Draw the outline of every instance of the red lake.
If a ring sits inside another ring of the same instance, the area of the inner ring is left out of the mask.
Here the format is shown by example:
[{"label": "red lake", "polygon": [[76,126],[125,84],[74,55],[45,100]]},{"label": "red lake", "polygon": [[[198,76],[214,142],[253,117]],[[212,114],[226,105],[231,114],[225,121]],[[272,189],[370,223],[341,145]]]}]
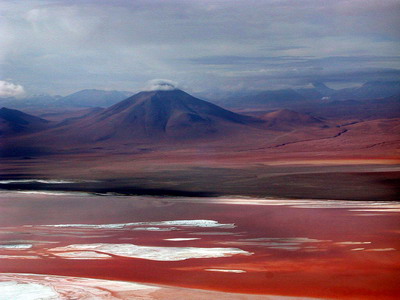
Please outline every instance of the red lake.
[{"label": "red lake", "polygon": [[0,299],[136,299],[171,299],[175,297],[199,299],[293,299],[290,297],[352,299],[398,299],[400,292],[400,203],[393,202],[334,201],[305,199],[301,200],[240,198],[195,198],[151,197],[29,192],[1,192],[0,197],[0,273]]}]

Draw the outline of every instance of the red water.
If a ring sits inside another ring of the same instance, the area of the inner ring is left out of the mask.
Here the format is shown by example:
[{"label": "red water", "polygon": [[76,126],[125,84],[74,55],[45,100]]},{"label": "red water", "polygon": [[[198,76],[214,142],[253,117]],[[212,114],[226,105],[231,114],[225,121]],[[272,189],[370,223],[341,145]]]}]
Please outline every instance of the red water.
[{"label": "red water", "polygon": [[[14,250],[0,247],[0,273],[23,273],[59,275],[132,281],[238,293],[301,296],[346,299],[397,299],[400,295],[400,211],[395,204],[372,206],[365,204],[365,211],[352,211],[356,209],[364,209],[361,203],[358,207],[344,206],[325,208],[310,208],[306,205],[295,207],[283,201],[284,205],[267,205],[220,203],[214,199],[160,199],[140,197],[93,196],[59,196],[1,193],[0,198],[0,245],[33,244],[32,248]],[[253,253],[252,255],[238,255],[216,258],[195,258],[178,261],[161,261],[115,256],[105,259],[65,259],[58,257],[49,249],[76,244],[91,244],[95,243],[132,244],[143,246],[176,247],[236,248]],[[106,224],[184,220],[196,220],[200,219],[215,220],[222,224],[234,223],[236,228],[224,228],[176,227],[175,231],[141,231],[128,227],[113,229],[66,227],[47,227],[38,225],[71,224]],[[205,269],[243,270],[243,273],[212,272]],[[169,238],[201,238],[197,240],[179,241],[165,241]],[[24,258],[31,255],[37,258]]]}]

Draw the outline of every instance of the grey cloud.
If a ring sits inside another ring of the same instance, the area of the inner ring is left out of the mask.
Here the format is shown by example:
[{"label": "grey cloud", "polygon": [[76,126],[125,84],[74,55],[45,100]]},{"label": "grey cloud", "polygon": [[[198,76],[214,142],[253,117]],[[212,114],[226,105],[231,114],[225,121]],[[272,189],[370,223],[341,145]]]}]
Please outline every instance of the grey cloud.
[{"label": "grey cloud", "polygon": [[306,60],[311,57],[303,56],[284,56],[262,57],[257,57],[235,56],[204,56],[206,57],[201,57],[190,59],[190,62],[198,64],[207,65],[256,65],[261,66],[265,64],[271,64],[286,63],[289,61],[294,62]]},{"label": "grey cloud", "polygon": [[244,86],[255,89],[268,89],[276,87],[284,88],[296,86],[304,86],[315,81],[331,84],[359,85],[368,81],[377,81],[400,80],[400,70],[396,69],[374,69],[352,70],[330,70],[328,71],[307,69],[309,70],[293,71],[284,71],[267,74],[264,73],[254,74],[236,78],[236,81],[242,82]]},{"label": "grey cloud", "polygon": [[[5,0],[0,3],[2,19],[0,26],[0,78],[14,78],[30,91],[63,94],[82,88],[101,88],[131,90],[139,89],[147,81],[153,78],[168,78],[180,82],[180,86],[204,90],[210,89],[240,87],[248,84],[250,88],[264,84],[263,79],[253,82],[250,78],[270,78],[269,84],[277,86],[292,83],[295,77],[298,82],[306,81],[309,77],[323,76],[331,80],[346,80],[349,73],[359,74],[353,81],[371,77],[362,74],[377,70],[377,77],[397,76],[395,71],[400,69],[398,54],[400,50],[399,35],[399,11],[400,3],[396,0],[371,1],[351,0],[323,1],[317,0],[292,1],[288,0],[248,0],[244,1],[216,0],[193,1],[181,0],[114,0],[45,0],[17,1]],[[338,74],[330,77],[326,74]]]},{"label": "grey cloud", "polygon": [[177,83],[173,81],[165,79],[153,79],[148,82],[143,90],[146,91],[168,91],[175,90],[177,87]]}]

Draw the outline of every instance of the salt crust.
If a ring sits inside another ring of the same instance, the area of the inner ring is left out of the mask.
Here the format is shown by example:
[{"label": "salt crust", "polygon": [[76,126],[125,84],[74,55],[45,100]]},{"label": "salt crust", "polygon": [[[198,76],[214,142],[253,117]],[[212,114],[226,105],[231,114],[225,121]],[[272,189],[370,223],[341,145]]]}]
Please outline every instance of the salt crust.
[{"label": "salt crust", "polygon": [[174,220],[172,221],[148,222],[119,223],[115,224],[67,224],[45,225],[41,225],[41,226],[61,228],[74,228],[72,227],[81,228],[109,229],[121,229],[129,227],[141,226],[140,229],[146,228],[146,230],[160,230],[154,226],[164,226],[187,227],[212,228],[235,228],[235,224],[231,223],[227,224],[222,224],[217,221],[213,220]]},{"label": "salt crust", "polygon": [[170,238],[166,239],[163,240],[167,241],[187,241],[198,240],[201,238]]},{"label": "salt crust", "polygon": [[95,244],[75,244],[63,247],[58,247],[47,250],[48,252],[57,255],[57,256],[68,255],[68,258],[73,258],[75,254],[80,251],[94,251],[103,254],[107,254],[131,258],[137,258],[158,261],[180,261],[195,258],[211,258],[228,257],[239,254],[244,255],[251,255],[252,253],[236,248],[209,248],[187,247],[164,247],[144,246],[140,246],[132,244],[117,244],[97,243]]},{"label": "salt crust", "polygon": [[205,271],[218,272],[234,273],[245,273],[247,272],[243,270],[239,270],[225,269],[205,269]]},{"label": "salt crust", "polygon": [[74,299],[84,300],[105,299],[109,300],[126,299],[153,299],[152,297],[148,298],[147,295],[162,288],[143,284],[120,281],[116,281],[63,276],[26,274],[0,273],[0,300],[51,300]]}]

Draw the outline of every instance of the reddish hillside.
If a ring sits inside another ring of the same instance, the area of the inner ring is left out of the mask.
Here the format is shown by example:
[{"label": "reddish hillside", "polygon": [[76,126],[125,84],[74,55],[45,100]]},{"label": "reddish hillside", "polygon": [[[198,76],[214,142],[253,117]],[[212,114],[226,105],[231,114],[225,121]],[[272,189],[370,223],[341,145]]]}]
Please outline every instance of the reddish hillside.
[{"label": "reddish hillside", "polygon": [[271,129],[278,130],[283,130],[293,129],[305,126],[313,126],[326,127],[327,125],[321,120],[315,117],[305,114],[286,109],[278,110],[264,114],[261,118],[267,122],[267,127]]}]

